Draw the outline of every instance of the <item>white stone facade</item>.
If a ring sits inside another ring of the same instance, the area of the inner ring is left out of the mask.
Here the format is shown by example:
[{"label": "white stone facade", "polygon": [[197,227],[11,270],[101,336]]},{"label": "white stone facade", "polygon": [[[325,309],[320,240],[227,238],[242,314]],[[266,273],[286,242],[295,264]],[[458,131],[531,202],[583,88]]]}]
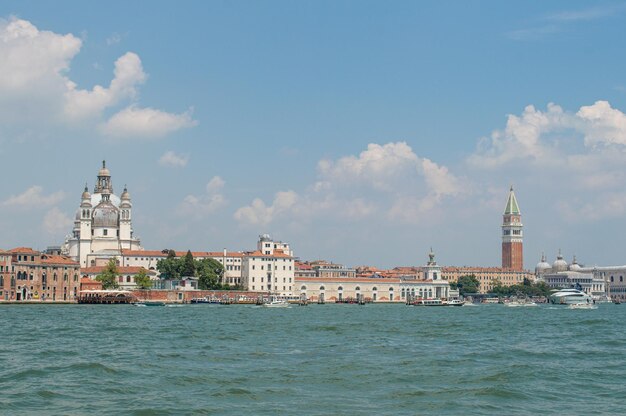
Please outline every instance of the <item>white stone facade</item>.
[{"label": "white stone facade", "polygon": [[113,194],[113,190],[110,173],[104,161],[102,167],[99,171],[93,194],[89,193],[86,185],[82,194],[80,206],[76,214],[72,234],[67,236],[62,248],[62,253],[78,261],[81,267],[90,267],[103,266],[112,258],[119,257],[122,249],[141,250],[140,240],[133,236],[132,223],[132,205],[130,195],[125,187],[120,197]]}]

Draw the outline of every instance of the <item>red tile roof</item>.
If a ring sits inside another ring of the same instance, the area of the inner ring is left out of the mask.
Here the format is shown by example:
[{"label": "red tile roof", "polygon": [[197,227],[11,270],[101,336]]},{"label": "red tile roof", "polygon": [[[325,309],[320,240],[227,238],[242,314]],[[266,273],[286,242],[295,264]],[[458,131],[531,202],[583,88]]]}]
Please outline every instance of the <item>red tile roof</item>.
[{"label": "red tile roof", "polygon": [[[157,250],[122,250],[122,256],[127,257],[156,257],[163,258],[167,257],[167,253]],[[224,252],[222,251],[220,252],[192,252],[192,256],[195,258],[198,257],[224,257]],[[225,257],[243,257],[243,253],[237,252],[227,252]],[[188,251],[175,251],[176,257],[182,257],[186,255]]]},{"label": "red tile roof", "polygon": [[42,254],[41,259],[41,263],[48,264],[58,264],[75,266],[80,267],[79,263],[66,256],[52,255]]},{"label": "red tile roof", "polygon": [[[148,275],[156,275],[157,273],[151,270],[147,270],[143,267],[133,266],[121,267],[119,266],[117,267],[119,275],[130,274],[135,274],[139,273],[142,269],[145,270]],[[93,267],[81,268],[81,274],[85,275],[94,274],[98,274],[102,272],[107,266],[91,266]]]},{"label": "red tile roof", "polygon": [[40,254],[40,252],[36,251],[29,247],[18,247],[9,250],[10,253],[29,254]]}]

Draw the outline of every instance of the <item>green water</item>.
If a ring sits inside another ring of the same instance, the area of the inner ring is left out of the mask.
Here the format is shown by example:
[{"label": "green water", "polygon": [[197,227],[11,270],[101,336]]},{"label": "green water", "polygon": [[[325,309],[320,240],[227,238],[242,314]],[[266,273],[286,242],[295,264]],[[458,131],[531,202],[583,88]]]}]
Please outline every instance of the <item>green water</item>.
[{"label": "green water", "polygon": [[452,415],[463,414],[626,414],[626,336],[623,330],[626,314],[626,305],[603,304],[596,310],[570,310],[563,307],[509,308],[499,305],[430,308],[395,305],[318,305],[271,309],[248,306],[187,305],[178,307],[150,307],[83,305],[0,306],[0,415],[59,414],[67,415],[102,414],[162,415],[247,414],[259,415],[412,414]]}]

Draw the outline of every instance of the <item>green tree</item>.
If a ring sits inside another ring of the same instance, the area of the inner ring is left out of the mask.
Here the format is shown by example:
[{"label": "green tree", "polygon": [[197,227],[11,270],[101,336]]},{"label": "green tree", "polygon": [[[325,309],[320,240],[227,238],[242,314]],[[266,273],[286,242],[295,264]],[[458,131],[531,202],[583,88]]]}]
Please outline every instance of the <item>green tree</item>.
[{"label": "green tree", "polygon": [[147,273],[146,269],[142,267],[139,272],[135,275],[134,279],[136,284],[138,288],[143,289],[148,289],[152,287],[152,282],[150,278]]},{"label": "green tree", "polygon": [[180,260],[182,260],[179,271],[181,276],[185,277],[194,276],[196,275],[196,265],[194,261],[193,256],[189,249],[185,256]]},{"label": "green tree", "polygon": [[224,266],[218,261],[214,259],[208,258],[207,259],[197,260],[195,263],[197,276],[199,277],[198,285],[201,290],[223,289],[221,283],[224,273]]},{"label": "green tree", "polygon": [[459,293],[463,296],[468,294],[477,293],[479,288],[480,283],[474,274],[468,275],[460,276],[455,286],[459,289]]},{"label": "green tree", "polygon": [[101,282],[103,286],[103,289],[114,289],[119,287],[117,280],[118,274],[117,261],[115,258],[111,258],[105,268],[101,273],[96,276],[96,280]]},{"label": "green tree", "polygon": [[174,250],[169,250],[167,249],[162,251],[163,253],[167,253],[167,258],[158,260],[157,265],[157,270],[159,271],[161,279],[176,279],[180,278],[180,274],[179,270],[180,260],[176,258],[176,254]]}]

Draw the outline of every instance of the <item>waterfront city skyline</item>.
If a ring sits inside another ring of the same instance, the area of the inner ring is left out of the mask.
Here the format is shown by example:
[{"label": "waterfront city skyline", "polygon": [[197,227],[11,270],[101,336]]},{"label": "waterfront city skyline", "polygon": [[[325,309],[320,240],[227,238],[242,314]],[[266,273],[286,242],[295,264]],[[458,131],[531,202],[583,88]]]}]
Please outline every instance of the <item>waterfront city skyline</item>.
[{"label": "waterfront city skyline", "polygon": [[0,199],[1,248],[61,244],[70,230],[84,184],[93,189],[96,168],[103,158],[114,173],[113,188],[119,196],[126,183],[133,198],[134,228],[146,249],[252,250],[258,234],[268,233],[291,244],[296,256],[306,259],[323,258],[350,265],[420,265],[432,245],[441,264],[498,266],[500,262],[500,227],[510,184],[514,186],[524,220],[524,267],[532,269],[544,251],[550,262],[560,250],[586,264],[624,264],[622,236],[612,231],[625,225],[626,63],[618,41],[626,36],[626,4],[618,2],[560,2],[514,6],[488,2],[461,4],[321,2],[293,4],[289,2],[173,5],[163,3],[149,10],[144,5],[109,2],[105,4],[5,2],[0,7],[0,57],[0,106],[0,152],[6,179]]}]

